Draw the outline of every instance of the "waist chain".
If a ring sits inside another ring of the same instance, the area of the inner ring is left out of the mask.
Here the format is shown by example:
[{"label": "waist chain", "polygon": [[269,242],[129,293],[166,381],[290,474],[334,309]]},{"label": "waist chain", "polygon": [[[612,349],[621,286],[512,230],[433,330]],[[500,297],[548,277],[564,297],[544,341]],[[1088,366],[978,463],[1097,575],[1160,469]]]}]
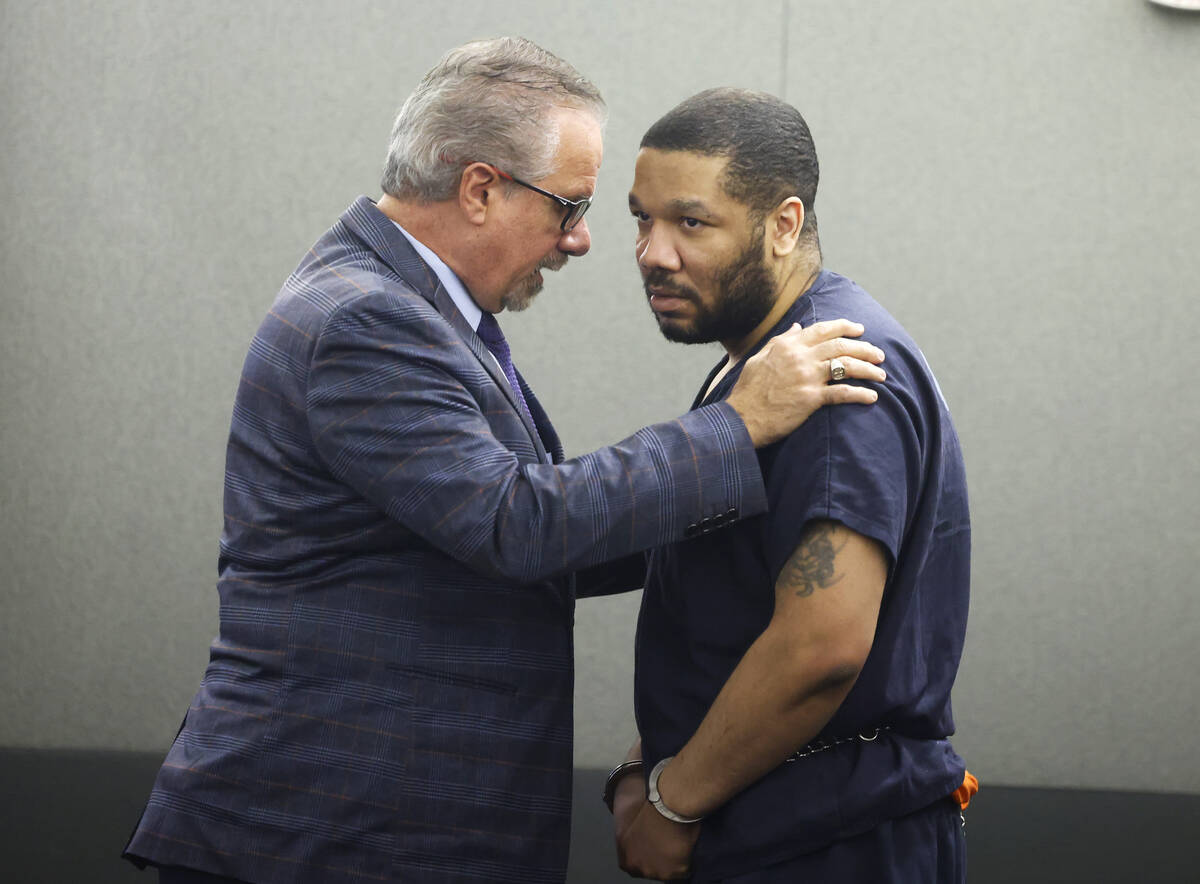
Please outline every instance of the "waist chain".
[{"label": "waist chain", "polygon": [[868,743],[875,741],[881,733],[889,731],[891,727],[883,726],[853,736],[828,740],[817,740],[804,746],[786,758],[784,763],[789,763],[845,744],[857,742]]}]

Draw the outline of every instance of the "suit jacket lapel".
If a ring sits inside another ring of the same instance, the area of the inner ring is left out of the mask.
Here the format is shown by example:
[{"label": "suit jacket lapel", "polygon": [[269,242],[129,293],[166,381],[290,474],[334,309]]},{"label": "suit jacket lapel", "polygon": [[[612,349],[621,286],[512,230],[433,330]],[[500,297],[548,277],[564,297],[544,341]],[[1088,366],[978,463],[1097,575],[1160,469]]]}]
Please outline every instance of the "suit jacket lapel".
[{"label": "suit jacket lapel", "polygon": [[[535,445],[540,461],[548,460],[547,449],[549,445],[540,432],[540,425],[531,424],[529,418],[519,404],[508,380],[495,358],[454,303],[452,298],[439,281],[432,301],[440,313],[448,320],[501,390],[521,420]],[[535,420],[539,420],[537,412],[533,412],[531,394],[523,379],[519,377],[526,399]]]},{"label": "suit jacket lapel", "polygon": [[564,459],[564,452],[559,438],[551,423],[548,415],[521,374],[517,371],[518,380],[544,446],[550,452],[552,463],[561,463]]},{"label": "suit jacket lapel", "polygon": [[[562,459],[561,446],[545,412],[539,405],[534,412],[534,399],[524,379],[520,379],[527,403],[539,426],[535,426],[520,407],[510,384],[495,359],[458,308],[436,275],[392,222],[365,196],[360,196],[342,216],[342,222],[376,253],[378,257],[428,301],[452,326],[504,394],[523,423],[543,462],[549,459],[546,450],[556,451],[555,463]],[[550,431],[544,439],[541,431],[543,427]]]}]

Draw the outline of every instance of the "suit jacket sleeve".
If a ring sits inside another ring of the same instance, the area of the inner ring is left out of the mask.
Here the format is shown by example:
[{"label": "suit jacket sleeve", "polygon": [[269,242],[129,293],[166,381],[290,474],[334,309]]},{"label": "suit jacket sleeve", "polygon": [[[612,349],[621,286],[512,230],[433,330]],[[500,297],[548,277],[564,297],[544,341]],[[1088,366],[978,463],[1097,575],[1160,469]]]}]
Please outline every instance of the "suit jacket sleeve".
[{"label": "suit jacket sleeve", "polygon": [[401,291],[365,292],[330,315],[316,340],[308,376],[306,411],[316,450],[334,475],[427,542],[479,572],[524,584],[681,539],[703,519],[751,516],[766,509],[765,494],[755,452],[742,422],[728,405],[707,406],[675,420],[647,427],[616,444],[556,465],[522,461],[497,435],[518,419],[503,401],[484,396],[494,385],[469,347],[428,303]]}]

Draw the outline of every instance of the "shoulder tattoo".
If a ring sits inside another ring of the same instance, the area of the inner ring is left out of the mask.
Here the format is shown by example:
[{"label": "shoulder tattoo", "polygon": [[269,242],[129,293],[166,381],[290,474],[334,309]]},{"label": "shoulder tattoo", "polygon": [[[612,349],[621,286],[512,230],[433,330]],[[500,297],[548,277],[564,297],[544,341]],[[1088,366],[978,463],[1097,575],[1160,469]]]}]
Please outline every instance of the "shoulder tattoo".
[{"label": "shoulder tattoo", "polygon": [[816,524],[804,537],[801,543],[785,565],[782,576],[787,585],[793,589],[797,597],[810,597],[817,588],[827,588],[839,582],[842,575],[835,572],[834,564],[836,556],[846,544],[845,540],[835,547],[835,525],[826,522]]}]

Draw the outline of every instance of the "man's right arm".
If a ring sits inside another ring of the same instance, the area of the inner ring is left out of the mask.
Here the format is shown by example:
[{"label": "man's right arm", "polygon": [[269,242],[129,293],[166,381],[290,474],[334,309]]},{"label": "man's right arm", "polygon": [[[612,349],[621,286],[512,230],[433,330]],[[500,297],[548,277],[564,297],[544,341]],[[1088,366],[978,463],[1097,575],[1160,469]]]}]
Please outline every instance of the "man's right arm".
[{"label": "man's right arm", "polygon": [[[705,524],[720,524],[763,511],[767,505],[750,432],[761,442],[784,426],[795,426],[829,395],[810,391],[819,370],[811,365],[825,354],[815,345],[796,346],[759,360],[760,383],[734,404],[720,403],[641,430],[621,442],[558,465],[523,463],[494,436],[490,421],[462,380],[475,357],[442,321],[409,296],[384,292],[362,297],[330,318],[318,338],[309,375],[307,410],[312,439],[325,464],[336,477],[431,544],[479,572],[524,584],[681,539]],[[786,385],[801,404],[783,402],[762,391],[763,385]],[[788,419],[770,413],[786,409]]]}]

